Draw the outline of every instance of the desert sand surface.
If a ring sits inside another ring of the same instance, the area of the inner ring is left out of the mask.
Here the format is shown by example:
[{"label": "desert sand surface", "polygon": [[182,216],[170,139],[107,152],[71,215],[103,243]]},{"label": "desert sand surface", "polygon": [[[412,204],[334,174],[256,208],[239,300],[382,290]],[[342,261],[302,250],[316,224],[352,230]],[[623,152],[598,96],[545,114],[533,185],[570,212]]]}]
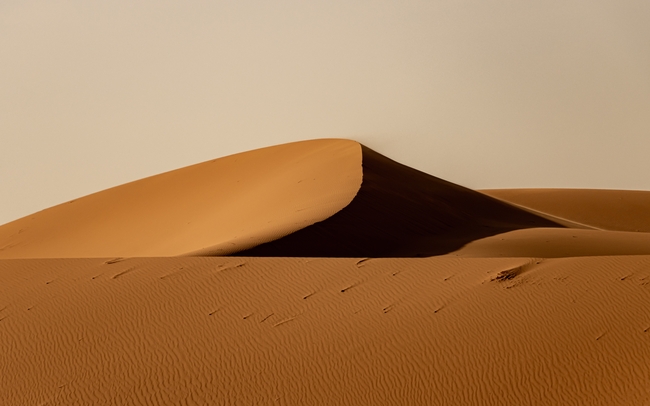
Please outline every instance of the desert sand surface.
[{"label": "desert sand surface", "polygon": [[352,140],[325,139],[288,144],[233,155],[108,189],[0,226],[0,405],[629,405],[650,405],[650,231],[650,192],[563,190],[506,190],[477,192],[399,164]]},{"label": "desert sand surface", "polygon": [[116,261],[96,259],[0,260],[0,404],[99,405],[209,404],[310,405],[647,405],[650,397],[650,255],[548,259],[534,258],[488,258],[350,259],[213,257],[209,258],[136,258]]}]

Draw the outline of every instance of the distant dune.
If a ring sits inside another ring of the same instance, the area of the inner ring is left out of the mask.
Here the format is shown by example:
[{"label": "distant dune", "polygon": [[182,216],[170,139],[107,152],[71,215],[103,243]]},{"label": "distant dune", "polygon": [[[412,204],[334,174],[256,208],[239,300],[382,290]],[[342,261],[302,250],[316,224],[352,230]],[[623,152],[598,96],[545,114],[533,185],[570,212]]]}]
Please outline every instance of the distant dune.
[{"label": "distant dune", "polygon": [[572,189],[493,189],[480,192],[507,202],[580,223],[604,230],[643,232],[650,232],[650,191],[612,190]]},{"label": "distant dune", "polygon": [[650,192],[543,189],[473,191],[399,164],[353,141],[329,139],[293,143],[237,154],[154,176],[83,197],[0,226],[0,405],[530,405],[650,405]]},{"label": "distant dune", "polygon": [[650,255],[650,233],[590,230],[582,229],[550,228],[534,228],[530,229],[517,230],[473,241],[449,255],[479,257],[534,257],[555,258],[585,256],[639,255]]}]

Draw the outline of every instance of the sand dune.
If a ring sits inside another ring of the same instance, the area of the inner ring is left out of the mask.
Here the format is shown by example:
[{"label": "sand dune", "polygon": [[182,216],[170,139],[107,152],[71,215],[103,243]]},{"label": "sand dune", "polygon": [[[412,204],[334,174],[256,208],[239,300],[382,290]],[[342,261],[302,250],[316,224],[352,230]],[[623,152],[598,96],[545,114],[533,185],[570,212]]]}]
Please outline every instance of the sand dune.
[{"label": "sand dune", "polygon": [[272,240],[329,217],[347,205],[353,199],[362,181],[360,144],[345,140],[315,140],[282,145],[238,154],[169,172],[96,193],[31,215],[0,227],[0,258],[94,257],[117,256],[169,256],[187,254],[226,254]]},{"label": "sand dune", "polygon": [[0,405],[278,405],[650,405],[650,192],[562,190],[493,190],[480,193],[401,165],[353,141],[331,139],[293,143],[234,155],[140,180],[59,205],[0,227]]},{"label": "sand dune", "polygon": [[249,256],[384,257],[413,257],[439,255],[453,251],[474,240],[513,230],[534,227],[563,227],[555,222],[493,199],[474,191],[405,166],[362,146],[363,154],[363,181],[360,189],[350,204],[329,218],[285,237],[236,254]]},{"label": "sand dune", "polygon": [[508,202],[594,227],[606,230],[621,231],[650,232],[650,191],[612,190],[572,189],[494,189],[480,191],[488,195]]},{"label": "sand dune", "polygon": [[555,259],[504,258],[490,259],[440,257],[421,259],[190,258],[150,258],[109,261],[95,259],[61,260],[2,260],[0,266],[0,404],[99,405],[205,404],[314,405],[642,405],[650,403],[650,256]]},{"label": "sand dune", "polygon": [[517,230],[470,242],[450,255],[473,257],[534,257],[555,258],[585,256],[640,255],[650,255],[650,233],[625,232],[577,229],[555,228],[534,228]]},{"label": "sand dune", "polygon": [[445,181],[395,162],[353,141],[341,140],[316,140],[289,144],[239,154],[173,171],[100,192],[43,211],[0,227],[0,258],[52,258],[124,256],[225,255],[237,253],[250,256],[386,257],[439,255],[453,251],[474,240],[513,230],[534,227],[562,227],[554,222],[474,191]]}]

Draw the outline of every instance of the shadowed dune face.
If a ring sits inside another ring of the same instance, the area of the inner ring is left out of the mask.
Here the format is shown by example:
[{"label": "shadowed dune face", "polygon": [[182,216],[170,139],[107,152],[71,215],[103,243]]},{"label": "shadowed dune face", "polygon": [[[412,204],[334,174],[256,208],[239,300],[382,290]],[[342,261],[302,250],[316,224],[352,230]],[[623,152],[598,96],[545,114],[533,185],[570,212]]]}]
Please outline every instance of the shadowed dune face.
[{"label": "shadowed dune face", "polygon": [[272,257],[423,257],[448,254],[479,257],[502,256],[568,257],[573,256],[650,254],[649,233],[631,231],[650,231],[650,192],[633,191],[529,189],[474,191],[402,165],[354,141],[335,139],[326,139],[293,143],[246,152],[187,167],[130,183],[87,196],[31,215],[0,227],[0,258],[130,257],[137,256],[213,256],[236,255]]},{"label": "shadowed dune face", "polygon": [[474,240],[509,231],[533,227],[561,227],[557,223],[482,194],[442,180],[395,162],[351,140],[326,139],[293,143],[246,152],[187,167],[130,183],[90,195],[40,212],[0,227],[0,258],[27,258],[169,256],[219,256],[240,253],[253,256],[351,257],[409,257],[438,255],[451,252]]},{"label": "shadowed dune face", "polygon": [[451,252],[474,240],[518,229],[538,227],[563,227],[554,222],[477,192],[435,177],[398,163],[362,145],[363,182],[357,194],[350,204],[330,218],[300,230],[283,238],[237,253],[246,256],[349,257],[417,257],[439,255]]},{"label": "shadowed dune face", "polygon": [[629,255],[650,255],[650,233],[562,228],[531,228],[511,231],[471,242],[450,255],[465,257],[530,257],[553,258],[594,256]]},{"label": "shadowed dune face", "polygon": [[401,165],[355,142],[344,140],[317,140],[250,151],[133,182],[48,209],[0,227],[0,405],[150,405],[154,404],[421,405],[537,405],[541,404],[646,405],[650,400],[650,254],[650,232],[630,232],[647,229],[649,194],[615,191],[495,192],[496,199]]}]

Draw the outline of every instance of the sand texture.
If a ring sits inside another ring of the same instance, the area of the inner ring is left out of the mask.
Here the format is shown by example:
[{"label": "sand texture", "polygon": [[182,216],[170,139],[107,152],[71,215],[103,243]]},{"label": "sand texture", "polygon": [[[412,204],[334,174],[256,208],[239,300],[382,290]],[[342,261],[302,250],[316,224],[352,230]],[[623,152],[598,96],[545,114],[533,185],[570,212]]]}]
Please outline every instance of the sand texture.
[{"label": "sand texture", "polygon": [[7,405],[143,405],[166,404],[203,405],[328,405],[644,405],[650,402],[650,255],[551,259],[517,258],[489,259],[436,257],[425,259],[188,258],[155,258],[114,261],[94,259],[0,260],[0,404]]},{"label": "sand texture", "polygon": [[325,139],[281,145],[221,158],[108,189],[0,226],[0,405],[641,405],[650,406],[650,192],[533,189],[474,191],[399,164],[352,140]]}]

